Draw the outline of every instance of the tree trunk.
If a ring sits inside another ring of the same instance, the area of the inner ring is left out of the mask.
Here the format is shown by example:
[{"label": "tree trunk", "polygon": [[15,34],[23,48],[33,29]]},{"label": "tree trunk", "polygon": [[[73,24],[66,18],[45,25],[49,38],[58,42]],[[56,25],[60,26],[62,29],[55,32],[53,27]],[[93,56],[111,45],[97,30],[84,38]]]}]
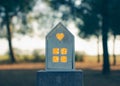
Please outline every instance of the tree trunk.
[{"label": "tree trunk", "polygon": [[116,35],[114,35],[113,44],[113,63],[114,67],[116,64],[116,60],[115,49],[115,45]]},{"label": "tree trunk", "polygon": [[12,47],[11,35],[10,24],[10,20],[8,12],[6,10],[6,17],[5,15],[6,19],[6,23],[7,35],[8,42],[9,48],[9,55],[12,63],[16,62],[15,61],[14,55]]},{"label": "tree trunk", "polygon": [[98,51],[97,55],[98,53],[97,57],[97,59],[98,57],[97,62],[100,63],[100,59],[99,48],[99,39],[100,41],[99,36],[97,36],[97,53]]},{"label": "tree trunk", "polygon": [[[107,39],[108,41],[107,33],[106,31],[106,34],[104,30],[102,39],[103,43],[103,69],[102,70],[103,74],[107,74],[110,73],[110,66],[109,61],[108,48]],[[103,27],[105,27],[104,25]]]},{"label": "tree trunk", "polygon": [[103,69],[102,70],[103,74],[109,74],[110,72],[110,67],[109,60],[108,47],[107,40],[108,42],[108,37],[109,25],[108,20],[109,22],[108,17],[108,1],[107,0],[103,0],[103,4],[102,15],[103,19],[102,32],[102,37],[103,51]]}]

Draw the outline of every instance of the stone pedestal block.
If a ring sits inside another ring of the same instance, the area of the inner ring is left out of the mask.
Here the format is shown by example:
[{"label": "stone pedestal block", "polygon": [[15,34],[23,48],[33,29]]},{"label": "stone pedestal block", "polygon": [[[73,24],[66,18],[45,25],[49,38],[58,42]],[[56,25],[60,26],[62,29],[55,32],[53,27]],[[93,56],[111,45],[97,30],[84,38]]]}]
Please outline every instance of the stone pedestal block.
[{"label": "stone pedestal block", "polygon": [[79,70],[77,71],[38,71],[37,74],[37,86],[83,86],[83,72]]}]

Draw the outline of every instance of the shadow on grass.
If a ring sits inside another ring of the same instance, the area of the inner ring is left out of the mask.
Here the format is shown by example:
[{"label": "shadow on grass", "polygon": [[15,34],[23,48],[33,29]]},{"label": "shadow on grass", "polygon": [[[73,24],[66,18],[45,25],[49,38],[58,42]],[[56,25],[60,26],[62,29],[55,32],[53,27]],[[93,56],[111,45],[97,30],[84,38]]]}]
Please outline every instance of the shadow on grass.
[{"label": "shadow on grass", "polygon": [[[0,86],[36,86],[36,72],[39,70],[0,70]],[[84,69],[84,86],[119,86],[120,84],[120,73],[119,69],[118,71],[111,71],[113,72],[109,75],[103,75],[102,76],[101,71],[99,71],[88,69]]]}]

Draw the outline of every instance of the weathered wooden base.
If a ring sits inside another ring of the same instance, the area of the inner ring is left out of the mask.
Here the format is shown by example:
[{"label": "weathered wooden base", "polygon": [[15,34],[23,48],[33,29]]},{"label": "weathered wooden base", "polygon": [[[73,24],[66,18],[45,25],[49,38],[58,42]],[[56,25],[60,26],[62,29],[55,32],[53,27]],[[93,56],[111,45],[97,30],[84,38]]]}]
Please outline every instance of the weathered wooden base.
[{"label": "weathered wooden base", "polygon": [[46,71],[48,72],[44,71],[38,71],[37,74],[37,86],[83,86],[83,75],[82,71]]}]

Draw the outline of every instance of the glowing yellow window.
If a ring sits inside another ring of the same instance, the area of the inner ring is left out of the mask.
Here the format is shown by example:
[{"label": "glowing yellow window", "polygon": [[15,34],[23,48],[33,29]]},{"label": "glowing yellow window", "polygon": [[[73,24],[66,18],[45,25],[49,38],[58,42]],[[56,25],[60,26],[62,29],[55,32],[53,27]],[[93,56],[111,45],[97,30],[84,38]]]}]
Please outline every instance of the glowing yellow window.
[{"label": "glowing yellow window", "polygon": [[52,52],[54,53],[52,54],[59,54],[59,48],[53,48]]},{"label": "glowing yellow window", "polygon": [[68,62],[67,61],[67,56],[61,56],[61,57],[60,61],[64,63]]},{"label": "glowing yellow window", "polygon": [[61,48],[61,54],[67,54],[67,48]]},{"label": "glowing yellow window", "polygon": [[52,62],[59,62],[59,57],[57,56],[53,56],[52,60],[54,61]]}]

